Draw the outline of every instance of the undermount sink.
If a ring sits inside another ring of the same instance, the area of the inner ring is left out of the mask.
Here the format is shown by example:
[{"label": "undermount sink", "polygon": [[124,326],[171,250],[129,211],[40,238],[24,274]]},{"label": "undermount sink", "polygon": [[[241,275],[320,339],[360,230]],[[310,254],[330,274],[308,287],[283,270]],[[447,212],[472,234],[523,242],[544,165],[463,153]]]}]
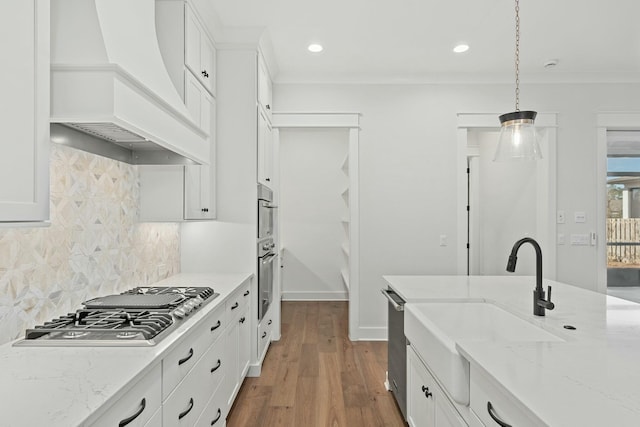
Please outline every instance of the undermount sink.
[{"label": "undermount sink", "polygon": [[445,388],[459,404],[469,405],[469,362],[456,350],[456,343],[473,341],[490,342],[555,342],[564,340],[489,302],[468,301],[452,302],[409,303],[405,305],[405,335],[417,351],[424,359]]}]

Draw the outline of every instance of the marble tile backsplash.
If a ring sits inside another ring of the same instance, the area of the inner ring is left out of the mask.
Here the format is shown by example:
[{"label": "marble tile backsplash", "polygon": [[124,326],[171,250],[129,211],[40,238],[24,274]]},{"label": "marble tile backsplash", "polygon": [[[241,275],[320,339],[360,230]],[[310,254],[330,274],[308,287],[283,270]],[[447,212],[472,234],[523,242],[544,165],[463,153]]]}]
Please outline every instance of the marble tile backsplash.
[{"label": "marble tile backsplash", "polygon": [[0,228],[0,345],[24,335],[25,329],[75,310],[83,301],[96,296],[120,292],[135,286],[150,284],[179,272],[180,264],[180,233],[178,224],[137,223],[139,184],[137,167],[53,143],[51,149],[51,225],[47,227],[29,228]]}]

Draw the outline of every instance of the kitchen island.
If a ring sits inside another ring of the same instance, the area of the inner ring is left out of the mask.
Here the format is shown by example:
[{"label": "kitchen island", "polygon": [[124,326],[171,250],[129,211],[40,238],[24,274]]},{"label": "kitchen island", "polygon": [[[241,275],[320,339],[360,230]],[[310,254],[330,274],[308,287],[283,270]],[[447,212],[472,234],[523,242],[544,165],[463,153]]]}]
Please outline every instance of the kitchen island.
[{"label": "kitchen island", "polygon": [[[59,346],[37,347],[15,347],[10,343],[0,346],[0,427],[26,427],[36,426],[59,427],[89,426],[101,421],[102,416],[120,401],[122,397],[146,377],[157,376],[155,386],[159,387],[163,359],[189,338],[189,334],[196,328],[200,329],[201,325],[214,311],[219,312],[221,319],[225,313],[224,304],[240,287],[249,286],[253,274],[180,274],[158,282],[154,286],[208,286],[221,295],[184,320],[172,333],[156,345],[147,347],[69,347]],[[159,408],[156,413],[154,420],[160,420],[163,408]],[[157,395],[160,401],[160,390],[153,390]],[[162,425],[150,423],[146,425]]]},{"label": "kitchen island", "polygon": [[[522,276],[386,276],[385,280],[407,303],[404,309],[411,311],[422,303],[431,301],[470,302],[488,302],[556,336],[559,340],[544,342],[507,342],[466,339],[455,342],[456,350],[469,362],[471,373],[471,407],[474,411],[474,377],[491,384],[511,402],[524,408],[530,413],[529,425],[566,426],[640,426],[640,304],[597,293],[554,281],[544,280],[544,286],[552,285],[555,310],[547,311],[544,317],[534,316],[532,306],[535,278]],[[485,400],[479,407],[485,414],[474,413],[448,397],[468,425],[500,425],[488,419]],[[429,354],[420,354],[421,358],[429,365]],[[438,380],[439,372],[432,371],[433,376]],[[491,423],[484,422],[483,416]]]}]

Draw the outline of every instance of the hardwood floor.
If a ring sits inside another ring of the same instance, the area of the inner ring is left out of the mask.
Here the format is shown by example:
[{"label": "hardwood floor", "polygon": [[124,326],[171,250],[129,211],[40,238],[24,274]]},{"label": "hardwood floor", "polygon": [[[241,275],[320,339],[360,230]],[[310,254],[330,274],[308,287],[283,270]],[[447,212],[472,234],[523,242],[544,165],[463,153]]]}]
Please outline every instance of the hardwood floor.
[{"label": "hardwood floor", "polygon": [[261,376],[256,378],[246,378],[227,420],[227,427],[285,426],[318,427],[334,426],[339,427],[379,426],[401,427],[405,424],[392,396],[385,388],[383,384],[387,367],[387,342],[351,342],[348,337],[348,302],[282,302],[282,336],[280,341],[272,343],[264,362]]}]

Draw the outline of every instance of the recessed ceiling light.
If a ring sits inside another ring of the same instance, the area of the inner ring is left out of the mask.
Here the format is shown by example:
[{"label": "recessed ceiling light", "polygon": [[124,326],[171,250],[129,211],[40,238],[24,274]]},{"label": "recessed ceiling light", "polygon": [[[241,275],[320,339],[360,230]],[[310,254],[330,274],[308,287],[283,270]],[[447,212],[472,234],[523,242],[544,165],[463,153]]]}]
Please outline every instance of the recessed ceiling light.
[{"label": "recessed ceiling light", "polygon": [[469,50],[469,45],[462,43],[457,45],[453,48],[453,52],[457,53],[461,53],[465,52]]},{"label": "recessed ceiling light", "polygon": [[319,53],[323,51],[323,46],[319,44],[313,43],[315,44],[310,44],[307,49],[308,49],[309,52],[315,53]]}]

